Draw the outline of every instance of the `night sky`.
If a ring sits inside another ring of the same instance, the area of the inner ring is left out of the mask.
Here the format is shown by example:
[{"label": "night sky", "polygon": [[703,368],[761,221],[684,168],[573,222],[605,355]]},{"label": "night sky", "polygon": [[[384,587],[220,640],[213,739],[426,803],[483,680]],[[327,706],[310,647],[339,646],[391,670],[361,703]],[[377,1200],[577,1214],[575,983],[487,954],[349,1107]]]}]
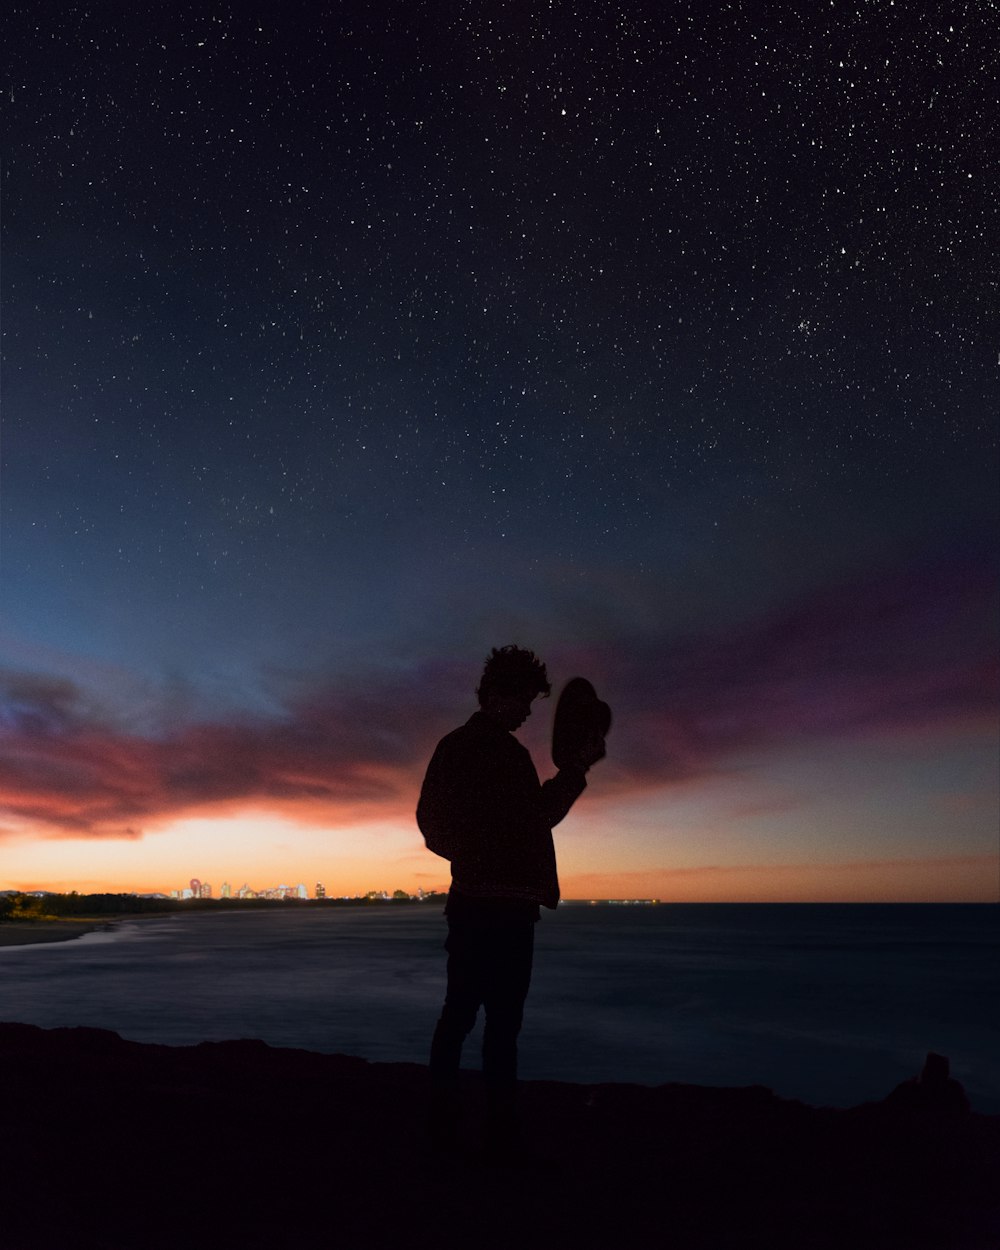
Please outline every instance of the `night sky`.
[{"label": "night sky", "polygon": [[[997,250],[996,7],[977,4],[549,3],[271,5],[8,5],[0,29],[2,385],[0,888],[166,890],[199,878],[255,886],[323,880],[331,893],[447,885],[447,865],[425,851],[411,812],[435,740],[465,719],[489,647],[515,641],[545,658],[555,689],[580,672],[616,711],[608,757],[556,837],[565,895],[694,899],[998,899]],[[545,777],[552,704],[541,702],[523,735]]]}]

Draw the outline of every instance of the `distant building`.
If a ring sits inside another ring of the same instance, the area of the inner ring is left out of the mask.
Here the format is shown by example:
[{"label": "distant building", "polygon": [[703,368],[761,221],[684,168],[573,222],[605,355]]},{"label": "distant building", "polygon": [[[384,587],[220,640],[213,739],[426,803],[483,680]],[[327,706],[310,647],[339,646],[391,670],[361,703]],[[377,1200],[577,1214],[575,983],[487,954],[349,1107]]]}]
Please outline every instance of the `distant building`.
[{"label": "distant building", "polygon": [[326,893],[325,886],[321,883],[317,882],[315,886],[315,893],[314,897],[318,900],[326,899]]},{"label": "distant building", "polygon": [[194,897],[193,890],[189,887],[185,887],[181,893],[181,898],[188,899]]},{"label": "distant building", "polygon": [[212,886],[208,883],[202,883],[200,889],[199,898],[208,899],[212,898]]},{"label": "distant building", "polygon": [[190,894],[186,895],[188,897],[201,898],[201,881],[197,878],[192,878],[189,884]]},{"label": "distant building", "polygon": [[220,889],[220,898],[227,899],[231,898],[232,892],[232,888],[229,882],[223,882],[223,883]]},{"label": "distant building", "polygon": [[304,883],[299,883],[296,888],[296,893],[298,898],[303,900],[308,898],[307,888]]}]

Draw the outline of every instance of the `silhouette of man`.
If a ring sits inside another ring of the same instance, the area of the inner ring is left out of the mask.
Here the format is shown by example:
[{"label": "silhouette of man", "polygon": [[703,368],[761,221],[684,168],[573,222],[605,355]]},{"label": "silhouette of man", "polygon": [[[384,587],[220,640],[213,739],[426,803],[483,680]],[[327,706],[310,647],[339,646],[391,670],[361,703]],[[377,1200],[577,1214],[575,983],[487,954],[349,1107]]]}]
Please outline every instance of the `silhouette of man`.
[{"label": "silhouette of man", "polygon": [[447,992],[431,1045],[431,1136],[438,1149],[457,1147],[459,1063],[464,1040],[474,1026],[479,1007],[485,1007],[482,1066],[487,1095],[487,1144],[492,1153],[515,1157],[518,1147],[515,1108],[518,1036],[531,977],[535,926],[542,906],[555,909],[560,898],[552,831],[586,787],[586,772],[604,753],[603,740],[586,745],[571,764],[541,785],[529,751],[511,735],[529,716],[533,699],[551,693],[545,666],[530,650],[509,646],[492,650],[476,692],[480,707],[468,721],[440,740],[425,774],[416,817],[429,849],[451,861],[452,882],[445,911],[448,924]]}]

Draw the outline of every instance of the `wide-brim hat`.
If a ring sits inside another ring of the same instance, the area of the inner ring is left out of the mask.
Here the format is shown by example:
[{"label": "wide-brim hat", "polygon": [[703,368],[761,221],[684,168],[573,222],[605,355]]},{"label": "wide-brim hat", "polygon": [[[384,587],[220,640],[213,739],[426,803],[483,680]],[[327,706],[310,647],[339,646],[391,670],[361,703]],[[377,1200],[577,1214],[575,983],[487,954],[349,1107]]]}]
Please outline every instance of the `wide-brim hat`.
[{"label": "wide-brim hat", "polygon": [[560,694],[554,717],[552,739],[552,759],[558,769],[575,763],[581,750],[597,739],[603,739],[608,733],[612,719],[609,705],[600,700],[592,684],[582,677],[575,677],[568,682]]}]

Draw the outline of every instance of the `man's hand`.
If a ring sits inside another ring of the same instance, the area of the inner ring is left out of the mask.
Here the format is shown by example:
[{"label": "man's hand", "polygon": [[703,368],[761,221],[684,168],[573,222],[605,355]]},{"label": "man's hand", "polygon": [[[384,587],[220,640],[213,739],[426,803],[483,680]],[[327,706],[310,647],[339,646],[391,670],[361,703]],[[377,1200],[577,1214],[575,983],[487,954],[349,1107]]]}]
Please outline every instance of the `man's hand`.
[{"label": "man's hand", "polygon": [[596,735],[582,745],[573,761],[576,766],[586,771],[595,763],[604,758],[606,754],[606,744],[604,738]]}]

